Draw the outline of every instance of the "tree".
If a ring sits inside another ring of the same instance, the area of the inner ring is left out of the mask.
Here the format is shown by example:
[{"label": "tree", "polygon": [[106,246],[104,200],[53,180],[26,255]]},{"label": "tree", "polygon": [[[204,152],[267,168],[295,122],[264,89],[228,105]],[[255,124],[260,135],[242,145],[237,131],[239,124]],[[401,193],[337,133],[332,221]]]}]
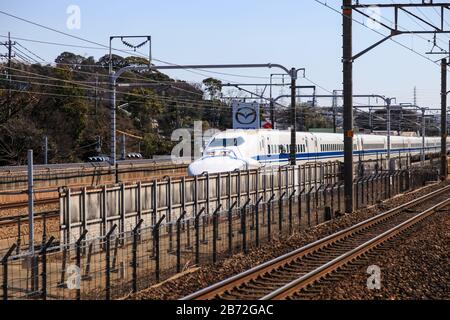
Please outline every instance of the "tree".
[{"label": "tree", "polygon": [[203,79],[203,83],[206,88],[206,90],[210,95],[211,100],[213,100],[219,98],[219,95],[222,89],[222,83],[221,81],[214,78],[208,78],[204,80]]},{"label": "tree", "polygon": [[173,147],[174,147],[175,143],[169,140],[163,139],[160,135],[153,133],[147,133],[144,137],[143,144],[142,153],[145,158],[150,158],[156,155],[166,155],[170,154]]},{"label": "tree", "polygon": [[41,149],[42,151],[43,132],[35,126],[33,122],[30,122],[20,118],[14,118],[7,123],[0,125],[0,166],[11,165],[22,165],[26,164],[27,154],[27,150],[31,149],[35,150],[35,161],[39,163],[43,160]]},{"label": "tree", "polygon": [[73,53],[69,52],[62,52],[55,60],[55,62],[63,66],[67,66],[69,68],[73,70],[80,70],[82,64],[85,60],[84,56],[77,55]]},{"label": "tree", "polygon": [[[125,58],[122,57],[118,55],[112,54],[112,65],[113,69],[120,69],[124,67],[129,65]],[[105,68],[108,68],[109,66],[110,57],[108,53],[107,55],[102,56],[97,63],[99,65]]]},{"label": "tree", "polygon": [[124,100],[130,105],[126,108],[131,114],[131,119],[134,121],[135,127],[144,132],[150,132],[156,130],[155,124],[155,120],[158,119],[158,116],[163,113],[164,108],[161,102],[153,90],[148,88],[140,89],[142,88],[135,88],[130,91],[129,94],[124,97]]}]

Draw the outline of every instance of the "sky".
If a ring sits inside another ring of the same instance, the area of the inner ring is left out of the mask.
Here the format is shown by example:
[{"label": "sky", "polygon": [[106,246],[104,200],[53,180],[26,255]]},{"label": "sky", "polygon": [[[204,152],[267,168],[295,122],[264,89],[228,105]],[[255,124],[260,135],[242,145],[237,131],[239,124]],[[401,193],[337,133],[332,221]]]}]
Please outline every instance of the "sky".
[{"label": "sky", "polygon": [[[168,0],[131,0],[127,1],[109,0],[58,0],[22,1],[0,0],[0,10],[69,34],[106,45],[110,35],[152,35],[152,58],[178,64],[272,63],[282,64],[287,67],[306,68],[306,79],[299,79],[299,85],[311,85],[311,81],[320,86],[318,93],[326,94],[330,91],[342,88],[342,15],[313,0],[282,0],[278,1],[260,0],[196,1]],[[396,98],[398,103],[413,103],[414,87],[417,87],[417,104],[424,107],[438,108],[440,103],[440,67],[428,59],[437,60],[445,56],[423,54],[432,48],[432,35],[408,35],[395,36],[396,43],[388,41],[356,60],[354,66],[354,94],[377,94]],[[13,37],[94,47],[95,45],[53,32],[7,16],[0,13],[0,36],[6,36],[9,31]],[[270,74],[280,72],[274,69],[231,69],[225,70],[214,70],[225,74],[205,72],[173,71],[167,73],[176,79],[197,82],[211,76],[226,82],[267,83]],[[106,48],[92,49],[60,46],[16,40],[44,60],[52,62],[60,52],[69,51],[85,56],[100,57],[108,52]],[[380,39],[380,33],[388,34],[386,30],[375,25],[375,31],[355,23],[353,44],[355,54]],[[406,30],[423,30],[428,27],[406,15],[400,15],[400,27]],[[73,15],[67,9],[76,5],[80,11],[80,28],[68,28],[67,22]],[[438,12],[428,8],[413,12],[432,22],[438,21]],[[449,35],[440,34],[436,43],[441,47],[448,49]],[[391,9],[381,9],[380,14],[384,22],[392,23]],[[355,19],[366,24],[371,22],[355,12]],[[341,1],[329,1],[328,6],[338,9]],[[117,49],[127,49],[118,41],[113,44]],[[330,105],[331,100],[326,100],[321,103]],[[282,93],[289,93],[287,86]],[[387,4],[393,1],[380,1]],[[6,52],[4,46],[0,53]],[[368,4],[375,2],[367,0]]]}]

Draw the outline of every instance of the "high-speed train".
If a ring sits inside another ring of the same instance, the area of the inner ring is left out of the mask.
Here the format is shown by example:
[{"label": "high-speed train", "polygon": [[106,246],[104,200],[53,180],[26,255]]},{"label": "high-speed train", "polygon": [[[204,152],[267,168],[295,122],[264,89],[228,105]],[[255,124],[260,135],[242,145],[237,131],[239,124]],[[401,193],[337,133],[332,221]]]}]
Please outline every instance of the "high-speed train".
[{"label": "high-speed train", "polygon": [[[291,131],[285,131],[262,129],[256,130],[228,130],[214,135],[207,144],[202,157],[190,164],[188,168],[188,174],[192,176],[208,173],[214,173],[253,169],[264,167],[284,165],[289,162]],[[336,160],[343,161],[344,153],[343,134],[323,133],[297,132],[296,159],[299,164],[315,161],[331,161]],[[387,136],[379,135],[356,134],[353,140],[354,144],[353,151],[355,157],[364,160],[385,158],[387,154]],[[422,137],[391,136],[391,154],[416,156],[421,154],[422,146]],[[438,153],[440,149],[440,137],[425,137],[425,154]]]}]

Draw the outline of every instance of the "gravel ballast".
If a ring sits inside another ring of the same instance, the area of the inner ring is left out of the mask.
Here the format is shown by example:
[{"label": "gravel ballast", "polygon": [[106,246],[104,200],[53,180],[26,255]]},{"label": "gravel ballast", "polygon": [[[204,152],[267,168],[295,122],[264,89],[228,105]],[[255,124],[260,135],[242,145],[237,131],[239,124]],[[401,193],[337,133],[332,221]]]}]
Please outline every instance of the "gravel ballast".
[{"label": "gravel ballast", "polygon": [[[178,299],[196,291],[251,268],[255,266],[312,242],[339,231],[403,203],[410,201],[426,194],[443,186],[445,184],[435,184],[418,190],[389,200],[372,207],[362,209],[350,215],[345,215],[329,222],[301,232],[287,238],[277,239],[268,244],[261,247],[252,249],[248,254],[237,254],[214,265],[206,265],[192,270],[188,270],[185,274],[177,276],[164,282],[125,298],[130,299],[156,299],[167,300]],[[372,297],[368,296],[347,296],[342,292],[337,295],[329,291],[328,296],[324,293],[323,298],[335,299],[338,298],[344,299],[348,297],[348,299],[357,298],[368,299]],[[365,268],[363,273],[364,279],[364,287],[368,276]],[[443,252],[433,253],[440,257]],[[389,298],[402,298],[402,296],[398,296]],[[446,264],[448,265],[448,254]],[[350,286],[347,290],[351,290]]]}]

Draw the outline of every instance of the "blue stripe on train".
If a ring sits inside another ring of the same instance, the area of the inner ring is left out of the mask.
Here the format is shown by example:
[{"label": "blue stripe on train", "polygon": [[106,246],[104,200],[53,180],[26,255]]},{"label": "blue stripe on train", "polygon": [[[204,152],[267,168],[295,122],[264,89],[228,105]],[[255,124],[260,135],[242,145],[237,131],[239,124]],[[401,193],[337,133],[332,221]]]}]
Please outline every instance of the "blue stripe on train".
[{"label": "blue stripe on train", "polygon": [[[333,152],[329,152],[307,153],[297,153],[296,158],[300,160],[320,159],[335,158],[344,157],[344,151],[335,151]],[[277,161],[288,161],[290,156],[287,152],[283,154],[275,155],[259,155],[252,158],[258,161],[264,161],[268,162]],[[382,150],[353,151],[353,155],[366,155],[387,154],[387,148]],[[408,148],[404,149],[391,149],[391,153],[402,152],[420,152],[422,148]],[[426,150],[435,149],[439,149],[439,147],[427,147]]]}]

